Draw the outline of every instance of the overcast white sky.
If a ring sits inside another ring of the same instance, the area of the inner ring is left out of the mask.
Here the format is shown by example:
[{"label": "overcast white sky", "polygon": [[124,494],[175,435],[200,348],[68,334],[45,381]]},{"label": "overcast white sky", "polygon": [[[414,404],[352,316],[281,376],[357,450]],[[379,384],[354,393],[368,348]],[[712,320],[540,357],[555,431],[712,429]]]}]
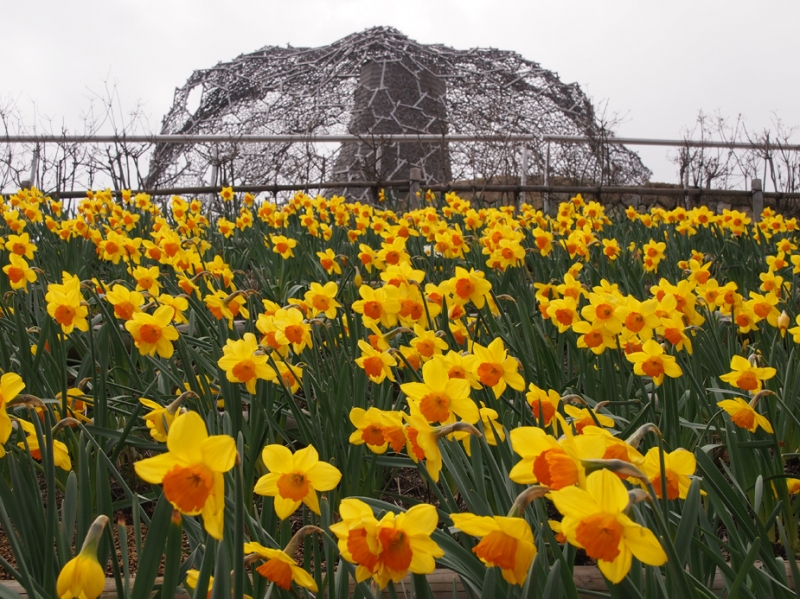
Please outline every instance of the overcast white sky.
[{"label": "overcast white sky", "polygon": [[[433,0],[386,2],[382,0],[68,0],[0,0],[4,24],[0,57],[0,100],[13,100],[32,120],[34,104],[37,114],[76,130],[92,96],[104,93],[105,85],[115,86],[126,110],[140,102],[155,133],[173,100],[174,89],[184,83],[194,69],[205,68],[266,45],[320,46],[375,25],[392,25],[420,43],[442,43],[459,49],[490,47],[514,51],[559,74],[563,82],[577,82],[597,105],[607,102],[608,110],[624,118],[616,133],[620,136],[678,138],[693,124],[699,110],[735,118],[740,113],[751,131],[769,127],[776,113],[786,125],[800,126],[800,63],[797,50],[800,1],[664,0],[497,0],[493,2]],[[654,172],[654,180],[677,182],[677,176],[664,148],[638,149],[644,161]]]}]

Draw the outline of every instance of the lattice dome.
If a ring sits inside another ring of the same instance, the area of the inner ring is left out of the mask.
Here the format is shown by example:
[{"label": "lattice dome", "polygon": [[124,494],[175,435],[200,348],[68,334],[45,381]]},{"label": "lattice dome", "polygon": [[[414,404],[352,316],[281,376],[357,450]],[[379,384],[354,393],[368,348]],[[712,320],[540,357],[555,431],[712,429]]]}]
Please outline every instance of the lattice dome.
[{"label": "lattice dome", "polygon": [[[163,121],[162,134],[257,134],[358,135],[362,141],[339,144],[302,143],[177,145],[160,144],[154,151],[148,183],[153,187],[214,184],[248,185],[340,181],[408,180],[410,167],[420,167],[424,184],[518,176],[522,170],[522,145],[518,143],[480,142],[395,144],[377,141],[375,136],[392,133],[582,135],[598,139],[597,145],[552,145],[550,173],[555,176],[607,184],[641,184],[651,175],[637,155],[624,147],[607,143],[610,134],[598,121],[593,106],[577,84],[563,84],[555,74],[513,52],[490,49],[457,50],[441,45],[420,45],[393,28],[377,27],[345,37],[331,45],[317,48],[268,47],[192,74],[187,83],[176,91],[174,105]],[[528,178],[540,177],[544,170],[545,143],[528,142]],[[350,197],[364,196],[370,191],[349,189]]]}]

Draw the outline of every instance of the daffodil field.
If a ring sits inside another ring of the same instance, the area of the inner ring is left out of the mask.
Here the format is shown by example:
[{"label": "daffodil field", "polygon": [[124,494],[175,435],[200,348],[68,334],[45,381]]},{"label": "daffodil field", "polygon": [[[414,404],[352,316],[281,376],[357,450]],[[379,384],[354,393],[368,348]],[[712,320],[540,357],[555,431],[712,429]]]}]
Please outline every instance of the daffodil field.
[{"label": "daffodil field", "polygon": [[[0,526],[10,553],[0,555],[0,567],[33,598],[95,599],[110,579],[120,599],[172,598],[180,586],[197,598],[432,596],[426,575],[448,568],[470,597],[579,597],[575,565],[596,565],[607,587],[585,592],[604,597],[792,597],[796,594],[800,479],[800,392],[797,222],[767,209],[756,223],[739,211],[713,214],[705,208],[618,212],[577,195],[548,216],[528,205],[489,207],[451,195],[423,194],[420,208],[403,211],[298,193],[278,205],[226,187],[214,202],[104,191],[70,203],[27,188],[0,200]],[[0,587],[2,599],[18,596],[11,587]]]}]

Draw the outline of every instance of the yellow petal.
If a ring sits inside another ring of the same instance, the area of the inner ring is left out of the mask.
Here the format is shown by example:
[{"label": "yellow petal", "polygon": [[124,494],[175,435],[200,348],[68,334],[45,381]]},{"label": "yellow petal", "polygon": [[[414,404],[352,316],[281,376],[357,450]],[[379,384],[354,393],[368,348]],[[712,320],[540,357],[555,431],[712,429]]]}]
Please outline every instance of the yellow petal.
[{"label": "yellow petal", "polygon": [[297,501],[290,499],[283,498],[279,494],[274,497],[274,505],[276,513],[281,520],[284,520],[290,516],[301,505],[301,501]]},{"label": "yellow petal", "polygon": [[598,512],[599,508],[594,498],[585,490],[575,487],[565,487],[549,495],[557,510],[566,517],[580,520],[593,514]]},{"label": "yellow petal", "polygon": [[282,475],[281,473],[268,473],[268,474],[261,476],[256,483],[254,490],[256,494],[264,496],[274,496],[278,495],[279,491],[277,484],[278,481]]},{"label": "yellow petal", "polygon": [[294,460],[291,452],[287,447],[276,444],[266,445],[262,452],[262,459],[267,468],[272,472],[283,473],[291,472],[294,467]]},{"label": "yellow petal", "polygon": [[494,531],[499,529],[498,524],[494,518],[476,515],[468,513],[461,513],[459,514],[451,514],[450,516],[455,527],[467,534],[472,536],[483,537]]},{"label": "yellow petal", "polygon": [[209,535],[218,540],[222,540],[223,536],[225,505],[224,482],[224,476],[220,473],[214,473],[212,492],[206,500],[201,512],[205,529]]},{"label": "yellow petal", "polygon": [[329,463],[323,462],[317,462],[314,466],[307,471],[307,477],[312,486],[319,491],[328,491],[336,487],[340,482],[342,475],[338,469]]},{"label": "yellow petal", "polygon": [[438,515],[434,506],[427,504],[419,504],[407,510],[403,523],[403,527],[409,536],[415,536],[420,535],[424,536],[429,535],[434,531],[438,522]]},{"label": "yellow petal", "polygon": [[661,545],[652,531],[642,526],[631,521],[630,524],[625,525],[623,529],[623,544],[628,546],[635,557],[642,562],[649,565],[656,566],[662,565],[667,561],[667,557]]},{"label": "yellow petal", "polygon": [[696,458],[692,453],[684,449],[680,448],[669,454],[669,469],[680,475],[691,475],[695,473],[696,469]]},{"label": "yellow petal", "polygon": [[319,463],[319,458],[318,453],[312,445],[306,447],[295,452],[293,459],[294,463],[294,469],[306,475],[313,467]]},{"label": "yellow petal", "polygon": [[214,435],[205,440],[201,446],[201,451],[203,459],[203,463],[212,470],[220,473],[229,471],[235,464],[237,451],[234,439],[226,435]]},{"label": "yellow petal", "polygon": [[173,454],[168,452],[156,456],[138,461],[134,465],[136,473],[140,478],[146,482],[153,484],[161,484],[165,474],[175,466],[181,463]]},{"label": "yellow petal", "polygon": [[613,583],[617,584],[623,580],[630,570],[632,559],[631,551],[627,548],[625,544],[621,542],[620,549],[620,554],[611,562],[600,559],[597,564],[599,569],[606,578]]},{"label": "yellow petal", "polygon": [[294,562],[291,566],[293,579],[296,584],[300,586],[308,589],[312,592],[317,592],[318,590],[317,584],[310,574],[298,566]]},{"label": "yellow petal", "polygon": [[598,508],[602,511],[610,513],[617,513],[623,511],[628,504],[629,499],[627,491],[621,480],[612,471],[605,469],[591,473],[587,478],[586,489],[590,496],[596,500]]},{"label": "yellow petal", "polygon": [[170,429],[167,441],[167,446],[170,452],[175,454],[178,458],[184,460],[188,465],[202,462],[201,444],[208,438],[206,426],[200,415],[195,412],[188,412],[175,419]]}]

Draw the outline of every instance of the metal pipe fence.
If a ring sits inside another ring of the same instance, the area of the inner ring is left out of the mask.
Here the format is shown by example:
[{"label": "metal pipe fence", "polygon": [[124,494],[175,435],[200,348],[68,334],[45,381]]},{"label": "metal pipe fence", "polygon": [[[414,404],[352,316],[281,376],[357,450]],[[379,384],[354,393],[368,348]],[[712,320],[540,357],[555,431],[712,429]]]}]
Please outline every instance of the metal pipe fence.
[{"label": "metal pipe fence", "polygon": [[[455,183],[424,185],[425,189],[437,192],[501,192],[514,194],[517,199],[527,193],[543,193],[545,211],[549,211],[550,193],[573,193],[590,194],[600,197],[604,194],[628,194],[644,196],[675,196],[685,198],[705,196],[754,199],[757,191],[760,198],[771,198],[777,200],[800,200],[800,192],[761,192],[760,179],[752,179],[752,190],[717,189],[693,187],[684,184],[680,187],[656,187],[636,185],[551,185],[551,144],[594,144],[673,147],[678,148],[711,148],[733,150],[758,150],[766,152],[778,149],[791,152],[800,151],[800,145],[781,144],[615,137],[609,136],[600,138],[583,136],[516,134],[486,134],[478,135],[446,134],[326,135],[289,134],[285,135],[240,135],[218,134],[180,135],[147,134],[143,135],[64,135],[0,135],[0,144],[35,144],[32,177],[34,181],[39,148],[40,144],[235,144],[302,143],[313,144],[359,142],[379,144],[392,143],[459,143],[492,142],[516,145],[521,143],[523,172],[519,184],[495,184],[488,182],[483,184]],[[406,190],[418,190],[421,182],[413,177],[416,169],[412,169],[412,180],[333,181],[313,183],[250,185],[238,185],[235,190],[243,192],[276,194],[283,191],[382,188]],[[530,185],[527,181],[527,143],[545,143],[545,158],[541,185]],[[222,185],[193,186],[134,190],[154,196],[211,194],[220,192]],[[57,191],[50,194],[64,199],[85,197],[86,191]]]}]

